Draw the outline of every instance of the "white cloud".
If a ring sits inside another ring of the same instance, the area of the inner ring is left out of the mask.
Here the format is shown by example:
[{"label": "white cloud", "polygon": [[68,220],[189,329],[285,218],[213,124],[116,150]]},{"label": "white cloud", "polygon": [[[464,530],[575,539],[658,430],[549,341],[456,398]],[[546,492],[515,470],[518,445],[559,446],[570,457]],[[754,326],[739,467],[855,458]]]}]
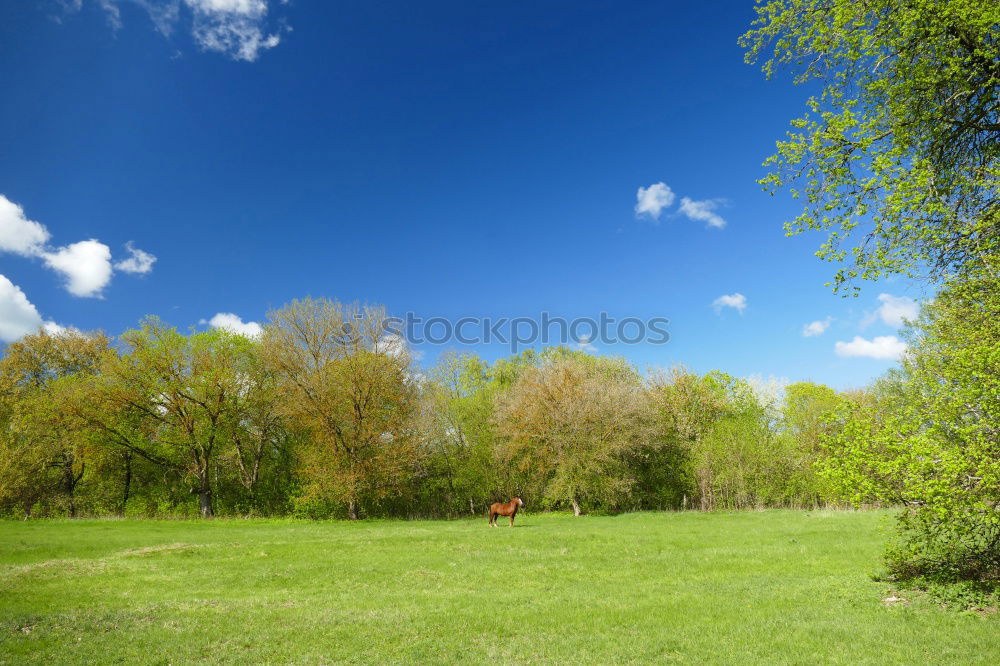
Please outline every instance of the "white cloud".
[{"label": "white cloud", "polygon": [[0,274],[0,339],[4,342],[11,342],[18,339],[24,335],[37,329],[43,322],[42,318],[35,307],[27,298],[21,289],[12,283],[4,276]]},{"label": "white cloud", "polygon": [[67,279],[66,288],[72,294],[83,297],[100,297],[102,289],[110,282],[113,271],[111,263],[111,254],[108,246],[96,240],[92,239],[75,243],[51,252],[43,252],[41,255],[48,267],[63,274]]},{"label": "white cloud", "polygon": [[10,252],[24,256],[38,256],[51,236],[48,230],[40,223],[27,219],[22,207],[0,194],[0,251]]},{"label": "white cloud", "polygon": [[853,340],[849,342],[838,341],[835,345],[835,351],[838,356],[845,357],[865,357],[883,360],[896,360],[905,352],[907,347],[906,343],[893,335],[887,336],[877,336],[871,341],[856,335]]},{"label": "white cloud", "polygon": [[63,275],[66,279],[66,288],[72,294],[83,297],[100,297],[103,289],[109,284],[115,268],[128,273],[149,273],[156,259],[154,255],[134,247],[131,242],[125,243],[130,256],[112,266],[110,248],[96,239],[85,240],[62,247],[52,247],[47,244],[51,235],[43,224],[27,219],[22,207],[0,194],[0,252],[9,252],[31,258],[41,258],[47,267]]},{"label": "white cloud", "polygon": [[122,23],[120,9],[115,3],[115,0],[98,0],[98,3],[102,9],[106,12],[108,23],[115,32],[122,28]]},{"label": "white cloud", "polygon": [[[128,0],[141,7],[147,12],[157,31],[165,37],[170,37],[179,18],[180,12],[180,0],[170,0],[166,2],[160,2],[156,0]],[[123,0],[103,0],[110,4],[121,2]]]},{"label": "white cloud", "polygon": [[712,304],[717,314],[721,311],[723,307],[730,307],[735,309],[742,315],[746,307],[746,297],[738,292],[730,295],[724,295],[717,298]]},{"label": "white cloud", "polygon": [[891,326],[900,327],[904,325],[904,320],[915,320],[919,312],[919,307],[916,301],[907,297],[898,297],[885,293],[878,295],[878,299],[882,304],[877,311],[877,315],[881,318],[883,322]]},{"label": "white cloud", "polygon": [[210,12],[230,13],[251,16],[265,14],[267,9],[267,4],[266,0],[185,0],[186,4],[201,11]]},{"label": "white cloud", "polygon": [[235,314],[231,313],[220,313],[215,314],[210,320],[202,320],[201,323],[206,323],[213,328],[220,328],[238,334],[253,338],[257,337],[264,331],[259,323],[253,321],[243,322],[242,318]]},{"label": "white cloud", "polygon": [[136,248],[130,240],[125,246],[130,254],[129,258],[117,262],[114,266],[118,270],[130,273],[143,274],[151,272],[153,265],[157,259],[154,255],[137,248]]},{"label": "white cloud", "polygon": [[675,199],[675,195],[669,186],[661,182],[651,185],[647,188],[639,187],[636,194],[637,201],[635,208],[635,213],[637,217],[645,215],[655,220],[658,219],[663,209],[672,205]]},{"label": "white cloud", "polygon": [[73,327],[64,327],[52,321],[45,321],[41,327],[49,336],[68,335],[83,335],[81,331]]},{"label": "white cloud", "polygon": [[680,202],[679,212],[691,219],[705,222],[710,227],[723,229],[726,225],[726,221],[714,211],[722,203],[721,199],[696,201],[684,196]]},{"label": "white cloud", "polygon": [[281,37],[276,33],[265,35],[265,19],[268,9],[267,0],[183,0],[194,14],[193,36],[202,49],[224,53],[235,59],[251,62],[256,60],[260,51],[278,46]]},{"label": "white cloud", "polygon": [[811,337],[823,334],[829,327],[832,320],[831,316],[826,318],[827,319],[814,321],[808,324],[804,325],[802,332],[803,337]]},{"label": "white cloud", "polygon": [[23,291],[3,275],[0,275],[0,341],[7,343],[16,341],[26,334],[33,332],[41,327],[51,334],[57,334],[73,329],[66,329],[50,321],[44,321],[36,308],[27,298]]},{"label": "white cloud", "polygon": [[[94,0],[106,13],[109,25],[116,31],[121,29],[123,24],[120,6],[126,3],[137,5],[146,11],[158,32],[169,38],[182,19],[182,7],[186,7],[190,15],[190,28],[192,37],[202,50],[219,52],[237,60],[252,62],[257,59],[261,51],[276,47],[281,42],[280,31],[269,31],[267,18],[270,6],[277,4],[286,5],[288,0]],[[75,0],[63,6],[67,12],[79,11],[83,0]],[[291,30],[282,21],[283,30]]]}]

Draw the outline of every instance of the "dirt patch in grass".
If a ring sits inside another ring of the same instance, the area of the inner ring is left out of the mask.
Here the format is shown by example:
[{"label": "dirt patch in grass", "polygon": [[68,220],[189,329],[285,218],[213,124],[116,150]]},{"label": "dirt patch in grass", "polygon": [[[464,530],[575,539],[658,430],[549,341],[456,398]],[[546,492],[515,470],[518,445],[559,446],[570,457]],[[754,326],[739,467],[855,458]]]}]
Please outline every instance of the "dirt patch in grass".
[{"label": "dirt patch in grass", "polygon": [[202,547],[198,545],[187,543],[173,543],[154,546],[149,546],[124,550],[119,554],[122,556],[144,556],[161,553],[191,550]]}]

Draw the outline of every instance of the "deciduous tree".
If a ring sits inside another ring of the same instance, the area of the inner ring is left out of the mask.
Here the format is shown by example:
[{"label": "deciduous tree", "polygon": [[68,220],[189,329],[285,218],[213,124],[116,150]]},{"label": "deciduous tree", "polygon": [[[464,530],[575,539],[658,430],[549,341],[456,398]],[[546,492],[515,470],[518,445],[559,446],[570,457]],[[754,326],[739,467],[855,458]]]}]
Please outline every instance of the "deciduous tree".
[{"label": "deciduous tree", "polygon": [[181,472],[194,481],[202,517],[214,516],[213,475],[227,456],[226,448],[234,444],[234,435],[246,426],[247,417],[243,410],[249,394],[258,388],[248,377],[252,351],[246,337],[220,329],[184,335],[154,318],[148,318],[141,328],[123,333],[124,353],[107,356],[95,381],[91,408],[82,407],[81,414],[112,443],[165,468]]},{"label": "deciduous tree", "polygon": [[293,302],[271,314],[264,333],[263,346],[266,362],[281,378],[283,393],[281,403],[288,416],[311,434],[311,442],[301,453],[308,497],[332,499],[346,503],[349,518],[358,519],[361,499],[378,500],[400,487],[412,468],[417,453],[414,429],[418,395],[405,344],[390,333],[386,314],[383,308],[347,306],[323,299],[306,299]]},{"label": "deciduous tree", "polygon": [[922,0],[771,0],[760,4],[754,28],[742,37],[749,63],[762,59],[768,77],[781,67],[794,70],[797,82],[820,86],[818,94],[808,99],[809,112],[792,123],[792,129],[766,164],[773,170],[762,182],[770,191],[791,184],[793,197],[805,197],[805,210],[786,226],[790,233],[821,229],[830,235],[817,254],[824,259],[844,263],[832,281],[836,290],[852,284],[855,278],[874,279],[893,274],[939,278],[998,251],[1000,237],[1000,6],[997,2]]},{"label": "deciduous tree", "polygon": [[501,435],[505,441],[500,455],[514,461],[539,479],[545,497],[550,503],[567,503],[578,516],[585,505],[619,508],[626,506],[636,482],[631,459],[650,443],[645,396],[638,376],[631,367],[617,359],[598,358],[582,355],[563,355],[523,371],[509,393],[499,399],[497,418]]},{"label": "deciduous tree", "polygon": [[76,514],[76,491],[87,470],[88,438],[63,407],[75,377],[93,375],[109,344],[108,338],[101,333],[87,334],[73,330],[50,332],[42,330],[9,345],[0,363],[0,399],[6,427],[0,437],[0,501],[17,501],[27,511],[44,497],[64,501],[70,517]]},{"label": "deciduous tree", "polygon": [[872,403],[854,405],[846,415],[844,427],[830,438],[829,474],[849,498],[858,503],[877,501],[900,503],[907,507],[901,518],[901,540],[889,555],[890,568],[900,577],[924,576],[946,580],[971,579],[989,583],[1000,578],[1000,343],[1000,284],[993,271],[979,271],[947,284],[930,304],[926,304],[910,336],[911,345],[900,370],[885,381]]}]

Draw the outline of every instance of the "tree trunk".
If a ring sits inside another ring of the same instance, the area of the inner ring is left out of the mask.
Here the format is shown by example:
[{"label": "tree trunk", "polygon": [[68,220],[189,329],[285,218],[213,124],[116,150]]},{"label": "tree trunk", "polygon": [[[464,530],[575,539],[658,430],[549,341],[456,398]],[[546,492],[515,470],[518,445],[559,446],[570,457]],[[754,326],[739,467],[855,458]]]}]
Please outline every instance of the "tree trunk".
[{"label": "tree trunk", "polygon": [[124,460],[125,464],[124,469],[125,473],[123,483],[123,490],[121,510],[121,516],[124,517],[126,513],[127,505],[129,499],[132,474],[132,467],[131,463],[132,455],[130,451],[126,451],[124,455]]},{"label": "tree trunk", "polygon": [[580,505],[575,497],[571,499],[574,516],[580,516],[581,512]]},{"label": "tree trunk", "polygon": [[72,519],[76,516],[75,493],[76,478],[73,472],[71,459],[68,463],[64,463],[63,472],[63,481],[64,489],[68,498],[69,515]]},{"label": "tree trunk", "polygon": [[470,514],[474,516],[477,515],[476,512],[473,500],[472,498],[469,498]]},{"label": "tree trunk", "polygon": [[348,512],[350,520],[357,520],[358,518],[356,503],[354,499],[350,499],[348,503]]},{"label": "tree trunk", "polygon": [[714,509],[714,498],[712,495],[712,490],[711,481],[707,473],[703,472],[698,473],[699,499],[700,510],[707,511]]},{"label": "tree trunk", "polygon": [[201,475],[200,481],[199,496],[200,510],[203,518],[212,518],[214,514],[212,502],[212,495],[207,468]]}]

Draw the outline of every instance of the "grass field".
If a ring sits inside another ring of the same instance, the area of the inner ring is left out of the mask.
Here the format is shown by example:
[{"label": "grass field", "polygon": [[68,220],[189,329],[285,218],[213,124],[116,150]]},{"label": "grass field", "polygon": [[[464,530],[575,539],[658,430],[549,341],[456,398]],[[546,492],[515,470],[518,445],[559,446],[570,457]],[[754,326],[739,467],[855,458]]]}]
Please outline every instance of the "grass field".
[{"label": "grass field", "polygon": [[309,522],[257,520],[0,522],[0,661],[7,663],[359,662],[474,663],[496,662],[599,663],[638,661],[706,663],[996,663],[1000,658],[999,618],[945,610],[920,597],[886,606],[890,586],[871,581],[892,517],[886,513],[768,511],[752,513],[640,513],[615,517],[521,516],[515,528],[488,529],[484,521],[421,521]]}]

